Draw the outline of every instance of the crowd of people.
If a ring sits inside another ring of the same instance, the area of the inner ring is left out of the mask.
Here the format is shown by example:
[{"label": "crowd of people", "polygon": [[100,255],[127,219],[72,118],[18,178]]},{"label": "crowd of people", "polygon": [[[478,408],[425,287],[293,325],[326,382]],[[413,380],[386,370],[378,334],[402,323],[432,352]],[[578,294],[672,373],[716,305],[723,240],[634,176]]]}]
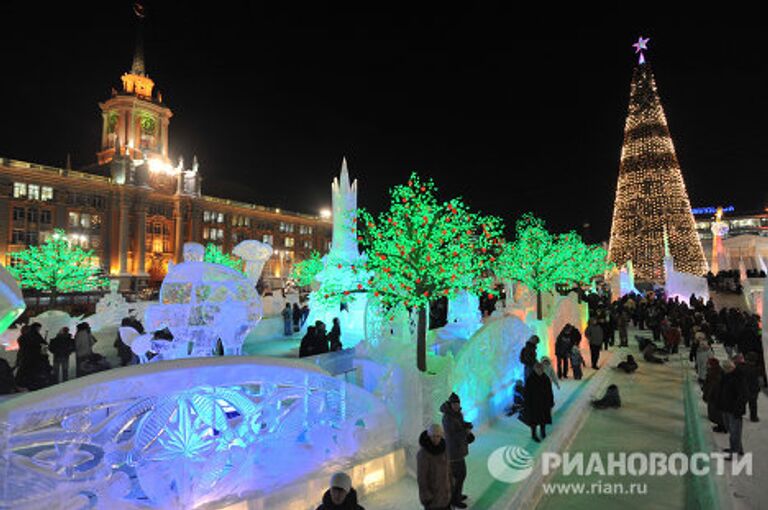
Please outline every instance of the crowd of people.
[{"label": "crowd of people", "polygon": [[715,291],[719,292],[741,294],[742,292],[741,276],[739,269],[735,269],[731,270],[721,270],[716,275],[711,272],[707,273],[706,277],[708,285],[710,291]]},{"label": "crowd of people", "polygon": [[299,357],[306,357],[329,352],[339,351],[343,349],[341,338],[341,330],[339,318],[333,318],[330,332],[326,332],[326,326],[324,322],[319,320],[312,326],[308,326],[306,332],[301,341],[299,349]]},{"label": "crowd of people", "polygon": [[300,305],[296,303],[287,303],[281,313],[283,320],[285,336],[291,336],[296,332],[300,331],[307,319],[310,311],[307,303],[305,301]]},{"label": "crowd of people", "polygon": [[68,327],[62,327],[49,342],[46,334],[42,334],[42,325],[38,322],[21,326],[15,365],[12,368],[6,360],[0,358],[0,395],[40,389],[69,379],[70,357],[75,354],[75,376],[78,377],[109,368],[109,364],[103,356],[93,351],[93,346],[97,341],[91,331],[90,325],[86,322],[78,323],[74,338]]}]

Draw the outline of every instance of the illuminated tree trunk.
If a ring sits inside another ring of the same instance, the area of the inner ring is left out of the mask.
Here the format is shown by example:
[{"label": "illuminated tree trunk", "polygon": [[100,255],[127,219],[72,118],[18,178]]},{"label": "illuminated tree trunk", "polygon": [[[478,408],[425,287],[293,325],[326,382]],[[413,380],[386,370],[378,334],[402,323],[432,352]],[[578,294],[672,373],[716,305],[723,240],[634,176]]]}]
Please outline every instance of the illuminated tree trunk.
[{"label": "illuminated tree trunk", "polygon": [[427,369],[426,362],[426,338],[427,322],[426,307],[420,307],[418,312],[417,335],[417,368],[424,373]]},{"label": "illuminated tree trunk", "polygon": [[542,301],[541,290],[537,290],[537,318],[538,320],[542,320]]}]

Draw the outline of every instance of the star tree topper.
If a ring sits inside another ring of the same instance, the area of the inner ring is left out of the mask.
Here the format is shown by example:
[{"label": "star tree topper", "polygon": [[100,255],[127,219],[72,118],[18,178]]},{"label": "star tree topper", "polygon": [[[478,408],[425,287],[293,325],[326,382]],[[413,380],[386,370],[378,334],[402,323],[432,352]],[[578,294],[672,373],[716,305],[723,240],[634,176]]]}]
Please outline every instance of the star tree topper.
[{"label": "star tree topper", "polygon": [[638,64],[645,64],[645,59],[643,51],[648,50],[647,45],[650,38],[644,38],[640,36],[637,42],[632,45],[635,49],[635,54],[639,53],[639,59]]}]

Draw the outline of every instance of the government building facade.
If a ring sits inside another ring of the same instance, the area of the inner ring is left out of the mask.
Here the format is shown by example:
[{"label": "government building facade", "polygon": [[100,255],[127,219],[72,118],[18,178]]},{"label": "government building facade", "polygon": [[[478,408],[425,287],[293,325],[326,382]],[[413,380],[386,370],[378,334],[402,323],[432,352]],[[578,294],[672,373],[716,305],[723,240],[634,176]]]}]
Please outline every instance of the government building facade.
[{"label": "government building facade", "polygon": [[0,157],[0,258],[6,266],[14,263],[14,253],[42,243],[57,229],[65,230],[71,243],[93,251],[93,262],[114,278],[120,279],[120,290],[136,290],[160,284],[168,269],[169,262],[181,262],[183,244],[189,241],[218,244],[227,254],[241,240],[254,239],[273,245],[274,253],[261,274],[270,287],[282,287],[294,263],[309,256],[312,251],[327,252],[331,239],[331,219],[203,195],[196,157],[188,167],[181,158],[174,164],[168,156],[168,133],[172,114],[159,93],[153,93],[154,82],[145,74],[142,49],[138,45],[131,71],[122,75],[122,91],[113,90],[112,97],[100,104],[103,122],[100,150],[95,164],[78,170],[52,167]]}]

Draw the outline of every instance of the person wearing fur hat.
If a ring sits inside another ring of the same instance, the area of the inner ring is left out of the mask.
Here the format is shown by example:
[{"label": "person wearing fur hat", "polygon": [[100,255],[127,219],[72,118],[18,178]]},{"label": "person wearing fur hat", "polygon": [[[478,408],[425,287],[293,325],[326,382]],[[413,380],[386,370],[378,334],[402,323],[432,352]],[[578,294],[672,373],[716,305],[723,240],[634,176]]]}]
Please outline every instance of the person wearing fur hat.
[{"label": "person wearing fur hat", "polygon": [[337,472],[332,475],[329,484],[329,488],[323,495],[322,503],[316,510],[365,510],[357,502],[357,492],[352,488],[350,476],[343,472]]},{"label": "person wearing fur hat", "polygon": [[472,424],[464,420],[460,399],[456,393],[451,393],[447,401],[441,405],[440,410],[443,414],[442,422],[447,446],[452,478],[452,505],[457,508],[466,508],[467,506],[463,501],[468,497],[462,493],[467,472],[465,458],[468,454],[468,445],[474,438],[471,432]]},{"label": "person wearing fur hat", "polygon": [[432,424],[428,429],[422,432],[419,438],[420,449],[417,455],[417,480],[419,492],[419,499],[425,510],[450,510],[452,497],[451,486],[451,477],[446,444],[442,427],[438,424]]}]

